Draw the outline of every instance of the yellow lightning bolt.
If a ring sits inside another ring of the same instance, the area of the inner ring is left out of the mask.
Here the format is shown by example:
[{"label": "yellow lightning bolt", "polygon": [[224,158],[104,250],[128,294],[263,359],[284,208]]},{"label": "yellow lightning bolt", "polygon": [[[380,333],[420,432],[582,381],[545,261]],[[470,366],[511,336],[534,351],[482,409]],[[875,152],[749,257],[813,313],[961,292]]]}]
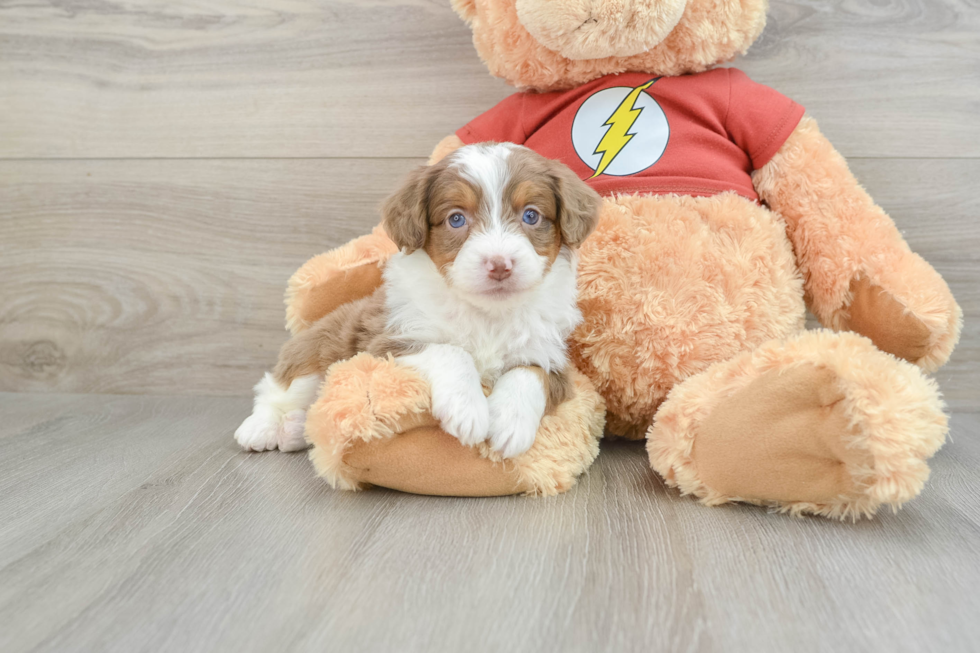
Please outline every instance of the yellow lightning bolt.
[{"label": "yellow lightning bolt", "polygon": [[608,129],[595,149],[594,154],[602,153],[602,157],[591,179],[599,176],[633,137],[629,131],[642,111],[642,108],[636,109],[634,105],[640,94],[654,83],[657,79],[652,79],[643,85],[633,88],[604,124]]}]

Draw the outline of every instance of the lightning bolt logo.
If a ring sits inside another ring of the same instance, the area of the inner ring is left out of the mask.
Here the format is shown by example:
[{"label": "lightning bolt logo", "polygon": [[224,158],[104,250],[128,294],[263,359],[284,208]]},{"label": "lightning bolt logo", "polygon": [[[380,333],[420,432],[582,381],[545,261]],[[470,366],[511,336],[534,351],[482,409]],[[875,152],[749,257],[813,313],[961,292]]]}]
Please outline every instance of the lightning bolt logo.
[{"label": "lightning bolt logo", "polygon": [[654,78],[642,85],[635,87],[619,105],[604,123],[608,128],[592,154],[602,154],[602,157],[594,173],[590,179],[594,179],[604,172],[635,134],[629,131],[644,109],[633,107],[640,94],[652,85],[658,78]]}]

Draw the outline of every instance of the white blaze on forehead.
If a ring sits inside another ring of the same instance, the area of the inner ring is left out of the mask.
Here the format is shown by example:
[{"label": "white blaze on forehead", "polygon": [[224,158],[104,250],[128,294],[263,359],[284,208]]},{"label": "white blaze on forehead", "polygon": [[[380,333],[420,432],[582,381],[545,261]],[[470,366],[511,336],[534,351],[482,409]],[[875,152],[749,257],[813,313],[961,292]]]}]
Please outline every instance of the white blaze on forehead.
[{"label": "white blaze on forehead", "polygon": [[510,168],[507,160],[516,146],[512,144],[480,144],[463,147],[456,151],[451,167],[455,168],[469,182],[482,189],[482,206],[490,225],[500,228],[503,211],[504,192],[510,180]]},{"label": "white blaze on forehead", "polygon": [[[450,165],[465,180],[480,189],[482,198],[479,210],[482,219],[478,228],[471,231],[451,264],[445,267],[446,273],[454,288],[475,297],[504,287],[512,291],[526,291],[540,283],[547,269],[547,258],[538,254],[522,228],[519,220],[505,219],[511,211],[510,197],[504,195],[512,180],[510,156],[520,147],[512,144],[480,144],[461,148],[454,153]],[[499,257],[509,261],[511,274],[502,285],[487,275],[487,261]]]}]

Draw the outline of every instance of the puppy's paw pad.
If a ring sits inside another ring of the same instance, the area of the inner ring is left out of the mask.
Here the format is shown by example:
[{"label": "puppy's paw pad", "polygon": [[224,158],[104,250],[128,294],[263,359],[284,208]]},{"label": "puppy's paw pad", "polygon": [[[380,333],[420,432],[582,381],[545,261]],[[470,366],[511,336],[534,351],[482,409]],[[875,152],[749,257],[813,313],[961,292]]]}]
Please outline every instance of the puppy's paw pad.
[{"label": "puppy's paw pad", "polygon": [[235,433],[235,438],[245,451],[264,451],[277,449],[278,442],[279,421],[272,415],[262,412],[255,412],[243,421]]},{"label": "puppy's paw pad", "polygon": [[277,442],[279,450],[285,452],[301,451],[305,449],[309,446],[305,438],[305,433],[306,411],[300,410],[294,410],[285,415],[280,425]]}]

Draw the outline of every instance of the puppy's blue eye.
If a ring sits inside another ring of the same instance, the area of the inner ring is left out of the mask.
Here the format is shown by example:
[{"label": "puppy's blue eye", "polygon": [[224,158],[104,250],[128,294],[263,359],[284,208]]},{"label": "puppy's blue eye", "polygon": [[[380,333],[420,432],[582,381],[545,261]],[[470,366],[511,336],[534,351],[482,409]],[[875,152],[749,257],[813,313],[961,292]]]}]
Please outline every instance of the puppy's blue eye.
[{"label": "puppy's blue eye", "polygon": [[523,216],[523,222],[529,225],[535,225],[539,220],[539,215],[537,211],[533,209],[525,209]]},{"label": "puppy's blue eye", "polygon": [[455,228],[459,228],[465,225],[466,221],[465,217],[459,213],[454,213],[449,217],[448,221],[451,227]]}]

